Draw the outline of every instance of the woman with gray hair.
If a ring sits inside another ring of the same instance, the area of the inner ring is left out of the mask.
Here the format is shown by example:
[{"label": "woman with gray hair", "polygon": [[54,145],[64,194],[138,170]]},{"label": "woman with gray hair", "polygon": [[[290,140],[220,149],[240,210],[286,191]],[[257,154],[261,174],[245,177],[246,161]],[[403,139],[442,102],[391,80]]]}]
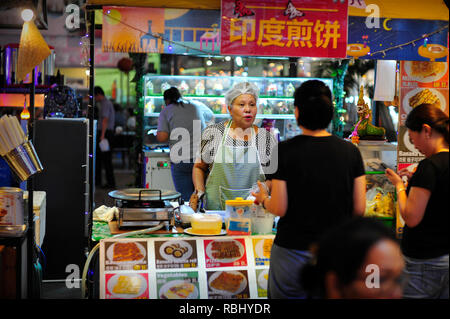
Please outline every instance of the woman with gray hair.
[{"label": "woman with gray hair", "polygon": [[[225,95],[225,100],[231,119],[210,126],[203,131],[200,148],[192,174],[195,190],[191,197],[190,204],[195,211],[199,207],[198,203],[204,196],[205,202],[204,208],[208,210],[225,210],[225,201],[239,197],[245,198],[249,196],[251,188],[256,185],[257,181],[266,182],[266,174],[270,173],[273,166],[270,162],[271,154],[273,148],[277,142],[273,134],[264,129],[260,129],[254,124],[258,108],[257,104],[259,90],[255,85],[248,82],[242,82],[234,85]],[[267,180],[267,186],[271,186]]]}]

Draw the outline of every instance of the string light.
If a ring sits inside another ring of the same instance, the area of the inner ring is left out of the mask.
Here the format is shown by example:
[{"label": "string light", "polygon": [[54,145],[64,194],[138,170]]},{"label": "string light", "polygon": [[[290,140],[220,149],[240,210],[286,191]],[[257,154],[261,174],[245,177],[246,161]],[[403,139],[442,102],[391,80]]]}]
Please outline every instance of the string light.
[{"label": "string light", "polygon": [[[400,44],[386,49],[368,53],[369,56],[373,56],[380,53],[385,57],[387,52],[398,48],[403,49],[403,47],[412,44],[414,48],[416,46],[416,42],[420,41],[424,38],[424,46],[426,47],[428,41],[428,37],[441,32],[448,28],[448,26],[444,26],[439,29],[427,34],[422,35],[421,37],[413,40],[406,43]],[[168,48],[171,48],[171,44],[177,45],[182,47],[186,49],[186,52],[189,52],[189,50],[193,50],[201,52],[205,54],[209,54],[211,53],[197,48],[187,46],[187,45],[183,44],[170,40],[169,40],[158,34],[149,34],[156,39],[161,39],[162,42],[166,41],[170,44]],[[114,19],[126,26],[131,28],[142,33],[146,33],[147,32],[140,29],[125,23],[115,17],[108,15],[109,18]],[[108,13],[103,13],[104,16],[111,12],[106,12]],[[88,34],[85,35],[88,37]]]},{"label": "string light", "polygon": [[[156,39],[160,39],[162,42],[166,41],[170,44],[177,45],[186,49],[186,52],[189,52],[189,50],[193,50],[201,52],[205,54],[211,53],[197,48],[191,47],[181,43],[170,40],[158,34],[151,33],[149,35]],[[141,33],[147,34],[147,32],[128,24],[117,18],[113,16],[112,15],[108,15],[109,13],[103,13],[105,12],[101,13],[106,16],[107,14],[108,18],[113,19],[122,24]]]},{"label": "string light", "polygon": [[26,120],[30,119],[30,114],[27,108],[26,98],[25,96],[25,100],[23,109],[20,115],[20,117],[22,120]]},{"label": "string light", "polygon": [[386,52],[393,50],[398,48],[403,49],[402,47],[407,46],[412,44],[414,48],[415,47],[417,42],[424,40],[424,46],[428,42],[428,38],[433,35],[441,32],[449,28],[447,27],[449,26],[444,26],[439,29],[427,34],[422,35],[421,37],[402,44],[397,45],[389,48],[371,53],[369,51],[369,55],[372,56],[379,53],[383,54],[383,58],[384,57]]}]

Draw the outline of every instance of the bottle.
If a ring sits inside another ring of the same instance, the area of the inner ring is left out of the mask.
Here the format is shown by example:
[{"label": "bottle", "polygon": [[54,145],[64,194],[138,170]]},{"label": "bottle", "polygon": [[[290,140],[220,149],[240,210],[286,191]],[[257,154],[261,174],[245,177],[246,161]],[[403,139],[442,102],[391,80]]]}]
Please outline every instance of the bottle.
[{"label": "bottle", "polygon": [[205,91],[205,88],[202,81],[201,81],[196,85],[195,90],[195,94],[198,95],[204,95]]},{"label": "bottle", "polygon": [[277,94],[277,87],[275,83],[271,82],[268,86],[267,91],[267,95],[270,96],[276,96]]},{"label": "bottle", "polygon": [[146,84],[146,95],[154,94],[153,93],[154,87],[152,81],[149,80]]},{"label": "bottle", "polygon": [[221,95],[223,90],[223,86],[221,82],[217,81],[214,85],[213,88],[215,96],[216,95]]},{"label": "bottle", "polygon": [[163,92],[165,91],[171,87],[169,83],[165,82],[161,85],[161,93],[165,93]]},{"label": "bottle", "polygon": [[289,83],[286,88],[285,91],[285,96],[288,97],[292,97],[294,95],[295,89],[295,88],[292,83]]},{"label": "bottle", "polygon": [[114,80],[112,86],[112,99],[116,100],[117,96],[117,87],[116,80]]},{"label": "bottle", "polygon": [[180,85],[179,88],[178,88],[181,94],[184,95],[189,93],[189,87],[187,83],[183,80]]}]

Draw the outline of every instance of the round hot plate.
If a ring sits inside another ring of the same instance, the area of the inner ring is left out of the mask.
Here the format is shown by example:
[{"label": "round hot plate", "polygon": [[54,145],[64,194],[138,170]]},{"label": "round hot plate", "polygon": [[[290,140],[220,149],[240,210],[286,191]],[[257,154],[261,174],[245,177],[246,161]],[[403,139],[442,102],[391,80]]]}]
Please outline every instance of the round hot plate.
[{"label": "round hot plate", "polygon": [[144,188],[127,188],[129,189],[116,190],[109,192],[108,195],[112,198],[120,200],[135,201],[156,201],[175,200],[181,197],[181,193],[171,190],[165,190],[161,189],[161,190],[156,189],[152,190]]}]

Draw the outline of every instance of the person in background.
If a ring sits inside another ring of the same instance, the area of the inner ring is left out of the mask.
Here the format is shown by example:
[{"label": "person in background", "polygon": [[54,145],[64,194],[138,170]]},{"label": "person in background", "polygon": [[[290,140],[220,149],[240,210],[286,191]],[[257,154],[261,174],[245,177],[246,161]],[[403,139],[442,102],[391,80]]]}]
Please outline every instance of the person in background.
[{"label": "person in background", "polygon": [[[113,103],[115,114],[115,124],[114,122],[115,132],[116,134],[120,134],[120,132],[122,132],[126,125],[126,119],[120,104],[116,103]],[[119,127],[120,127],[120,129],[116,129]]]},{"label": "person in background", "polygon": [[[112,159],[112,154],[111,149],[114,136],[115,113],[113,105],[106,97],[102,88],[97,85],[94,89],[95,105],[97,108],[98,115],[97,128],[97,143],[96,152],[97,156],[96,165],[96,172],[95,176],[96,180],[96,185],[106,188],[116,188]],[[100,148],[100,144],[103,140],[107,140],[109,145],[109,150],[103,151]],[[105,169],[107,184],[102,186],[102,169]]]},{"label": "person in background", "polygon": [[320,80],[310,80],[303,83],[294,93],[295,117],[303,133],[278,144],[278,159],[271,159],[278,162],[277,170],[272,176],[271,198],[261,183],[259,183],[259,192],[251,194],[255,197],[255,203],[260,204],[271,213],[280,217],[277,226],[277,231],[271,253],[268,286],[268,297],[274,299],[307,298],[299,279],[301,268],[311,260],[310,247],[315,244],[323,233],[355,215],[362,216],[365,210],[365,172],[362,158],[358,148],[351,143],[330,134],[326,130],[333,117],[333,108],[331,90]]},{"label": "person in background", "polygon": [[208,210],[225,210],[225,200],[233,200],[237,197],[248,198],[251,189],[259,180],[267,183],[270,189],[270,184],[266,179],[265,175],[271,169],[270,162],[271,152],[277,142],[272,133],[264,129],[260,129],[254,124],[258,107],[257,103],[259,90],[256,86],[248,82],[242,82],[234,85],[225,95],[225,100],[231,119],[209,126],[202,132],[200,151],[197,157],[192,176],[196,191],[191,196],[190,204],[193,209],[197,210],[204,194],[206,200],[204,208]]},{"label": "person in background", "polygon": [[[405,123],[412,143],[426,158],[419,163],[415,172],[412,176],[405,170],[401,170],[398,175],[392,169],[386,169],[386,175],[396,188],[400,213],[405,223],[401,244],[402,251],[406,262],[405,272],[411,277],[404,291],[404,298],[449,298],[449,224],[448,201],[450,197],[449,182],[449,117],[436,106],[429,104],[423,104],[414,108],[408,115]],[[406,189],[401,176],[407,176],[408,184]]]},{"label": "person in background", "polygon": [[127,108],[128,116],[126,123],[127,129],[129,131],[134,131],[136,127],[136,115],[135,117],[133,108]]},{"label": "person in background", "polygon": [[205,127],[212,125],[215,123],[215,118],[214,114],[210,108],[203,103],[197,100],[190,100],[190,103],[195,105],[199,111],[202,115],[202,117],[205,122]]},{"label": "person in background", "polygon": [[206,118],[210,119],[212,112],[205,105],[206,109],[198,107],[198,102],[194,104],[183,99],[179,91],[176,87],[172,87],[163,92],[165,106],[160,113],[158,120],[157,135],[158,142],[165,142],[169,141],[172,178],[176,191],[180,193],[183,200],[188,201],[194,190],[192,178],[192,171],[194,164],[194,159],[198,146],[198,142],[202,130],[206,127]]},{"label": "person in background", "polygon": [[407,279],[403,273],[404,261],[400,248],[393,231],[377,220],[365,217],[356,217],[325,234],[318,243],[312,259],[303,269],[300,275],[301,284],[307,292],[308,298],[317,299],[398,299],[402,297],[403,289]]}]

